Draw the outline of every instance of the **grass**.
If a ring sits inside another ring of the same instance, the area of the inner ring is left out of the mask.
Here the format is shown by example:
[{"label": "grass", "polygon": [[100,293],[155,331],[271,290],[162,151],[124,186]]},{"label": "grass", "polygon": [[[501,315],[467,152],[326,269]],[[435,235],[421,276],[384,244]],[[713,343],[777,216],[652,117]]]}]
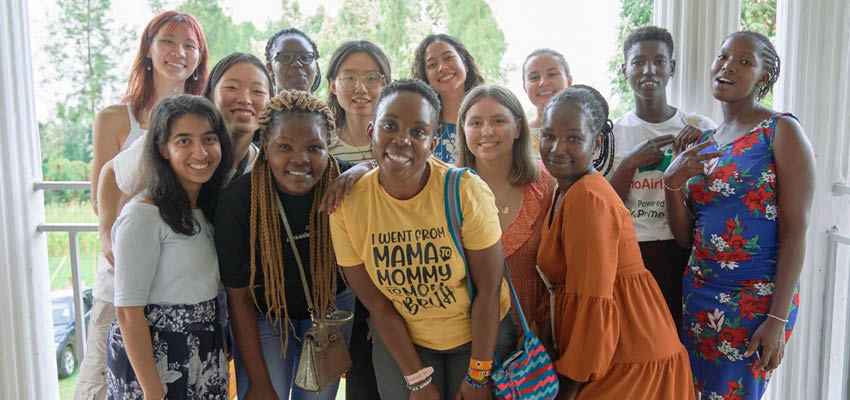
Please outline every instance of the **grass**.
[{"label": "grass", "polygon": [[59,394],[61,400],[69,400],[73,399],[76,386],[77,382],[77,378],[78,370],[68,377],[63,379],[59,379]]}]

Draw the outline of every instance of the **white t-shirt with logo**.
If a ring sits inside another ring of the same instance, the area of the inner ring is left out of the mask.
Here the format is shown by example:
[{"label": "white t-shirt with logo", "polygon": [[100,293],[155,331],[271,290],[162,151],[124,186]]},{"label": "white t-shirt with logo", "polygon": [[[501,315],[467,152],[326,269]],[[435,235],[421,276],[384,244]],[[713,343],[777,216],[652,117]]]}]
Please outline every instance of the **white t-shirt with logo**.
[{"label": "white t-shirt with logo", "polygon": [[[634,176],[631,180],[628,194],[624,202],[631,214],[638,241],[673,240],[667,221],[664,189],[662,183],[664,172],[673,160],[673,146],[667,145],[664,157],[659,163],[636,169]],[[617,119],[614,124],[615,150],[614,163],[609,178],[627,155],[644,141],[668,134],[675,136],[687,125],[693,125],[702,130],[714,129],[717,125],[707,117],[695,114],[687,115],[678,108],[674,116],[662,123],[650,123],[639,118],[633,110]]]}]

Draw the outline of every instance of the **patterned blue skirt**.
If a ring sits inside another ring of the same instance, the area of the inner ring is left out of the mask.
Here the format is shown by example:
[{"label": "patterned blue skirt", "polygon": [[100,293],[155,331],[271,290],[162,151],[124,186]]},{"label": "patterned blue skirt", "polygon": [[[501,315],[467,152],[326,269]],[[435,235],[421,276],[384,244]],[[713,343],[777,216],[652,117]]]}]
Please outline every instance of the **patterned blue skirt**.
[{"label": "patterned blue skirt", "polygon": [[[217,301],[213,299],[196,304],[184,305],[160,305],[152,304],[145,306],[144,313],[148,321],[156,369],[169,400],[186,399],[227,399],[228,370],[221,325],[216,321],[219,312]],[[111,327],[107,339],[107,391],[109,399],[144,399],[143,392],[127,355],[119,325],[116,320]]]}]

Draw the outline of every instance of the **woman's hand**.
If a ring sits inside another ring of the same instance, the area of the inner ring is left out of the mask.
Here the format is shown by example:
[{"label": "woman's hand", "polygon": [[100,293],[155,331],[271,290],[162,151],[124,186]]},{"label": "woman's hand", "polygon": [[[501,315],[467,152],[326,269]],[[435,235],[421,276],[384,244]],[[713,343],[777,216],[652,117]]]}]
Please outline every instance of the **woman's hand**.
[{"label": "woman's hand", "polygon": [[347,195],[356,182],[365,174],[376,167],[376,163],[372,162],[364,162],[350,168],[335,179],[327,189],[323,195],[318,206],[318,212],[327,211],[329,215],[338,207],[341,202]]},{"label": "woman's hand", "polygon": [[411,391],[410,394],[409,400],[440,400],[440,394],[436,387],[433,383],[430,383],[418,391]]},{"label": "woman's hand", "polygon": [[686,150],[688,146],[698,141],[702,134],[702,130],[692,125],[686,125],[676,136],[673,145],[674,154],[677,155]]},{"label": "woman's hand", "polygon": [[785,323],[773,318],[768,317],[754,332],[744,356],[749,357],[758,350],[759,346],[763,349],[758,355],[759,359],[758,364],[754,367],[759,370],[771,371],[778,367],[784,356],[785,340]]},{"label": "woman's hand", "polygon": [[725,155],[723,152],[711,152],[700,154],[698,153],[714,143],[714,140],[709,140],[694,146],[678,155],[672,162],[665,172],[663,179],[666,185],[674,189],[678,189],[692,177],[705,173],[706,161]]},{"label": "woman's hand", "polygon": [[492,387],[488,384],[486,387],[479,389],[474,388],[464,379],[461,383],[456,393],[455,400],[472,400],[476,399],[483,400],[488,400],[493,398]]},{"label": "woman's hand", "polygon": [[674,143],[675,138],[671,135],[665,135],[650,139],[643,142],[630,152],[625,158],[623,163],[635,169],[658,163],[662,161],[665,153],[664,148],[669,145]]}]

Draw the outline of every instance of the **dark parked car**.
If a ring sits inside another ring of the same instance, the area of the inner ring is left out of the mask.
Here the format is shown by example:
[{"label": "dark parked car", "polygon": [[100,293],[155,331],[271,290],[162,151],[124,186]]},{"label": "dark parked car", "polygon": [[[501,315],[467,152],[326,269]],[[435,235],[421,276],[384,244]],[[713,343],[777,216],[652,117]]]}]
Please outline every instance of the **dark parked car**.
[{"label": "dark parked car", "polygon": [[[69,290],[51,292],[54,333],[54,343],[56,351],[58,374],[60,378],[65,378],[73,374],[76,369],[79,360],[78,355],[79,354],[76,341],[76,332],[74,310],[73,292]],[[83,291],[84,317],[86,323],[88,323],[92,305],[92,289],[86,289]]]}]

